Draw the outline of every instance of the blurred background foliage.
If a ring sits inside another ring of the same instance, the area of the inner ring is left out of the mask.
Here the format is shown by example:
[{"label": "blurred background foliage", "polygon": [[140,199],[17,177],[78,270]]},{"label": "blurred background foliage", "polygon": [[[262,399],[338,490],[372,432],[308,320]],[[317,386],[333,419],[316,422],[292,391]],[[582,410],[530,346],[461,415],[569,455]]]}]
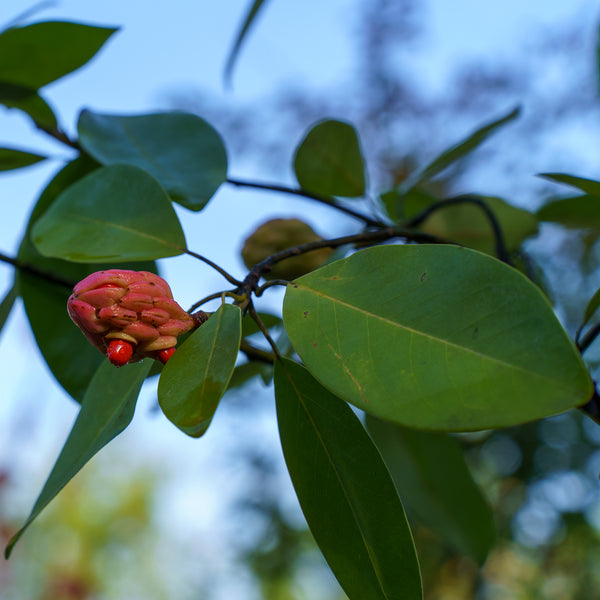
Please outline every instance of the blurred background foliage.
[{"label": "blurred background foliage", "polygon": [[[354,4],[355,65],[350,80],[334,88],[308,91],[300,81],[254,103],[225,102],[192,87],[164,91],[164,108],[193,110],[218,128],[239,164],[258,165],[267,178],[287,176],[288,157],[307,125],[327,116],[350,121],[360,131],[372,183],[383,189],[402,182],[440,150],[490,118],[519,103],[524,108],[520,121],[451,169],[424,191],[439,196],[475,191],[499,196],[514,206],[534,210],[558,196],[562,189],[534,175],[541,170],[568,172],[598,178],[600,108],[596,38],[588,24],[599,15],[580,14],[557,29],[532,32],[524,46],[507,48],[503,56],[456,65],[442,82],[420,78],[418,62],[410,59],[427,43],[427,3],[423,0],[365,0]],[[232,597],[231,580],[235,578],[238,597],[272,600],[342,600],[344,596],[328,571],[291,497],[276,444],[255,444],[252,425],[274,416],[264,386],[256,380],[228,393],[218,418],[234,426],[236,440],[219,449],[238,481],[234,492],[223,499],[227,521],[220,544],[198,538],[179,539],[156,515],[162,474],[150,465],[141,471],[115,448],[106,449],[57,499],[25,541],[20,555],[0,565],[0,599],[65,600],[128,598],[172,599]],[[600,493],[600,428],[590,420],[574,411],[541,422],[498,431],[457,436],[473,474],[493,507],[497,528],[497,543],[482,569],[455,552],[410,514],[428,600],[589,600],[600,599]],[[537,239],[524,246],[532,269],[544,273],[543,283],[567,329],[574,335],[587,302],[600,284],[600,248],[597,228],[570,229],[544,223]],[[2,460],[0,478],[0,538],[8,539],[25,515],[14,514],[14,499],[8,491],[14,474],[10,460]],[[231,549],[223,559],[228,564],[209,575],[211,551],[219,552],[223,545]],[[600,350],[591,348],[587,356],[598,373]],[[116,459],[122,467],[116,474],[109,467]],[[260,18],[251,35],[260,36]],[[243,50],[238,68],[243,68]]]}]

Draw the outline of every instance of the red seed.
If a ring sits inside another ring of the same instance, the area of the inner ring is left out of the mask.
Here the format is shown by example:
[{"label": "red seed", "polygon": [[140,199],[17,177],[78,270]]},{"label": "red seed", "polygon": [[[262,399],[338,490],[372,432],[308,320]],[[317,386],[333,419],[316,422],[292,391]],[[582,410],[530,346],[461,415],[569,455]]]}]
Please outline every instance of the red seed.
[{"label": "red seed", "polygon": [[162,362],[163,365],[167,363],[167,362],[170,358],[175,352],[175,347],[171,347],[171,348],[164,349],[157,351],[157,355],[158,359]]},{"label": "red seed", "polygon": [[133,347],[131,343],[127,341],[118,339],[110,340],[107,350],[107,356],[109,360],[114,366],[119,367],[124,366],[131,358],[133,354]]}]

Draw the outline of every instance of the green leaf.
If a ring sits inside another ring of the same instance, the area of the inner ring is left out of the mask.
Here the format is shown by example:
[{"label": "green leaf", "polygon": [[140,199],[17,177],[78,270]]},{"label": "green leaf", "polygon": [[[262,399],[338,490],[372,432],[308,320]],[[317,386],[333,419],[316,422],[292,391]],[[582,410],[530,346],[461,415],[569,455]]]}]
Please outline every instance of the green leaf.
[{"label": "green leaf", "polygon": [[72,72],[84,65],[97,53],[105,42],[117,30],[113,28],[103,28],[68,22],[56,22],[37,23],[21,27],[14,27],[0,33],[0,81],[35,90]]},{"label": "green leaf", "polygon": [[0,82],[0,103],[9,108],[15,108],[27,114],[34,122],[38,126],[48,129],[54,129],[58,127],[56,118],[53,111],[43,98],[34,90],[10,84]]},{"label": "green leaf", "polygon": [[411,534],[401,502],[390,476],[375,446],[350,408],[326,390],[298,363],[285,359],[275,365],[275,391],[280,437],[287,466],[304,514],[317,543],[342,587],[351,600],[422,599],[422,593],[419,567]]},{"label": "green leaf", "polygon": [[241,312],[238,306],[224,304],[201,326],[194,332],[169,360],[163,369],[158,388],[159,403],[166,417],[186,434],[196,438],[202,436],[208,428],[220,401],[227,388],[233,372],[241,341]]},{"label": "green leaf", "polygon": [[396,223],[400,223],[405,220],[415,216],[430,205],[438,200],[435,196],[416,186],[404,194],[400,194],[396,188],[380,194],[380,198],[384,208],[389,218]]},{"label": "green leaf", "polygon": [[151,365],[151,360],[117,369],[105,360],[98,369],[85,396],[78,416],[54,466],[24,525],[11,539],[5,550],[5,557],[8,559],[16,543],[30,524],[50,502],[83,467],[90,459],[129,425],[133,416],[138,394]]},{"label": "green leaf", "polygon": [[46,159],[48,157],[40,155],[19,150],[6,148],[0,148],[0,171],[4,171],[16,169],[32,165]]},{"label": "green leaf", "polygon": [[576,332],[575,337],[576,342],[579,343],[579,339],[582,331],[592,318],[600,305],[600,289],[598,289],[593,295],[589,301],[585,309],[583,319],[581,323]]},{"label": "green leaf", "polygon": [[183,232],[176,214],[168,197],[156,180],[140,168],[124,165],[115,165],[98,169],[66,189],[37,222],[32,231],[32,239],[39,252],[43,255],[78,262],[121,262],[135,260],[147,260],[178,255],[184,252],[186,246]]},{"label": "green leaf", "polygon": [[368,430],[382,454],[406,508],[460,553],[470,557],[478,563],[482,564],[493,545],[495,536],[494,518],[491,508],[469,471],[461,449],[456,440],[447,434],[426,432],[405,428],[367,416],[366,423]]},{"label": "green leaf", "polygon": [[501,262],[467,248],[437,245],[402,246],[398,245],[368,248],[300,278],[287,287],[283,308],[284,325],[293,345],[310,372],[330,391],[374,416],[416,428],[453,431],[463,431],[509,426],[555,414],[588,401],[594,389],[579,353],[557,319],[547,299],[525,276]]},{"label": "green leaf", "polygon": [[89,111],[82,111],[78,125],[79,141],[83,148],[101,163],[107,165],[120,163],[140,167],[155,177],[175,201],[191,210],[198,211],[204,207],[227,177],[227,155],[222,139],[213,127],[198,116],[181,112],[174,112],[135,116],[115,116],[95,114]]},{"label": "green leaf", "polygon": [[415,177],[408,180],[406,184],[401,187],[406,191],[423,182],[431,179],[451,165],[464,157],[476,149],[501,127],[516,119],[520,113],[519,106],[504,116],[485,125],[478,129],[466,138],[443,152],[436,158]]},{"label": "green leaf", "polygon": [[[495,256],[496,250],[496,240],[490,221],[480,207],[472,204],[460,204],[442,208],[432,213],[418,228],[429,234],[454,241],[460,244]],[[535,234],[538,229],[538,221],[535,215],[526,210],[514,207],[499,198],[493,197],[481,197],[481,199],[493,213],[503,233],[506,249],[510,252],[516,251],[525,239]]]},{"label": "green leaf", "polygon": [[[91,345],[69,318],[66,309],[66,304],[74,284],[96,270],[109,269],[113,265],[84,265],[41,256],[30,241],[31,228],[65,188],[82,178],[98,166],[85,156],[70,163],[54,177],[42,194],[33,211],[18,254],[19,259],[39,271],[54,275],[57,281],[53,282],[30,271],[20,269],[16,273],[16,281],[38,346],[52,373],[67,392],[79,403],[83,398],[90,381],[103,359],[102,354]],[[134,265],[122,267],[156,272],[156,264],[142,261]]]},{"label": "green leaf", "polygon": [[294,161],[294,168],[297,179],[302,189],[325,196],[359,197],[365,194],[365,168],[357,132],[350,124],[334,120],[328,120],[319,123],[312,127],[296,151]]},{"label": "green leaf", "polygon": [[242,43],[245,39],[251,26],[255,21],[260,9],[264,6],[266,0],[255,0],[250,8],[238,33],[233,46],[230,51],[226,64],[224,75],[225,84],[230,84],[232,74]]},{"label": "green leaf", "polygon": [[261,378],[272,377],[273,368],[270,365],[256,361],[252,361],[241,364],[235,367],[228,385],[227,390],[235,389],[243,386],[248,381],[257,376],[261,376]]},{"label": "green leaf", "polygon": [[600,231],[600,196],[595,196],[584,195],[575,197],[557,200],[548,203],[540,208],[536,213],[539,220],[546,222],[554,222],[569,228],[582,229],[588,229]]},{"label": "green leaf", "polygon": [[541,173],[540,177],[556,182],[565,184],[571,187],[574,187],[592,196],[600,196],[600,182],[593,180],[560,173]]},{"label": "green leaf", "polygon": [[11,311],[15,301],[19,295],[18,291],[18,287],[16,281],[5,296],[0,304],[0,331],[2,330],[6,322]]}]

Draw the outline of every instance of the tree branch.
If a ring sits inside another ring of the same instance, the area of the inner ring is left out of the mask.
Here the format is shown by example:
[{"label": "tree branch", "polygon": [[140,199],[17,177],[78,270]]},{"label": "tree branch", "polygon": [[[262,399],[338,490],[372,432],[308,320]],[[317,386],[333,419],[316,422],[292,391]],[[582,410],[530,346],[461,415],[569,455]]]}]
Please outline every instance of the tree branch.
[{"label": "tree branch", "polygon": [[433,213],[441,209],[461,204],[471,204],[479,207],[484,213],[489,222],[493,232],[495,240],[495,251],[498,259],[512,266],[512,263],[506,245],[502,229],[494,213],[482,199],[476,196],[470,195],[463,195],[449,198],[433,203],[414,217],[403,224],[406,228],[412,228],[417,227]]},{"label": "tree branch", "polygon": [[63,286],[72,290],[76,283],[61,276],[54,273],[48,272],[38,268],[18,258],[10,257],[0,253],[0,262],[4,262],[11,265],[17,269],[24,272],[46,280],[47,281]]},{"label": "tree branch", "polygon": [[245,181],[231,178],[227,178],[225,182],[238,187],[245,187],[289,194],[307,198],[329,206],[361,221],[366,225],[372,227],[386,227],[386,224],[381,221],[377,220],[339,204],[334,198],[323,196],[300,189],[292,188],[275,184]]}]

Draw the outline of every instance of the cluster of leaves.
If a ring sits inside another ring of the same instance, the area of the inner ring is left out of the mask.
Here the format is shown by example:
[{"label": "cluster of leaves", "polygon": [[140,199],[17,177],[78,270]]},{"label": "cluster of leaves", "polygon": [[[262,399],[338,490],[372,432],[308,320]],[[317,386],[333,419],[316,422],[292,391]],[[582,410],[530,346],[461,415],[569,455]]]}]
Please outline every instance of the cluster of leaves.
[{"label": "cluster of leaves", "polygon": [[[81,111],[76,141],[66,138],[38,89],[86,63],[115,30],[70,23],[40,23],[8,29],[0,35],[0,102],[27,113],[40,129],[79,152],[48,184],[34,208],[17,257],[2,259],[15,265],[15,284],[0,307],[5,319],[16,297],[22,297],[39,348],[58,382],[81,406],[79,416],[27,521],[6,548],[7,557],[24,530],[88,460],[130,424],[141,385],[153,373],[149,360],[115,371],[70,323],[64,307],[72,284],[92,271],[116,265],[156,271],[155,260],[187,253],[215,267],[235,288],[208,295],[224,299],[219,309],[183,343],[161,372],[157,392],[162,412],[187,436],[203,436],[226,389],[256,375],[273,377],[282,450],[304,514],[321,550],[349,598],[422,598],[420,569],[403,503],[456,550],[482,564],[494,542],[494,527],[490,507],[469,473],[455,432],[500,428],[536,420],[591,402],[595,388],[581,356],[600,332],[593,322],[600,296],[592,297],[575,344],[560,324],[547,297],[531,279],[522,245],[543,221],[597,228],[600,183],[557,173],[545,177],[576,187],[583,194],[549,203],[535,214],[512,206],[499,198],[471,195],[445,199],[426,191],[426,184],[519,115],[517,109],[485,125],[394,188],[380,192],[367,215],[368,179],[358,134],[350,124],[334,120],[320,121],[305,134],[292,159],[298,187],[278,189],[309,198],[355,217],[361,224],[354,235],[306,243],[265,257],[240,281],[189,248],[172,202],[199,213],[223,184],[271,188],[230,178],[225,143],[211,125],[199,117],[181,112],[116,117]],[[285,284],[282,320],[290,343],[275,344],[268,330],[281,324],[277,316],[260,317],[253,305],[270,284],[257,285],[276,263],[325,247],[340,248],[344,257]],[[25,167],[45,157],[7,148],[0,150],[2,169]],[[271,344],[273,353],[257,350],[248,340],[260,330]],[[364,424],[349,404],[367,413]],[[240,350],[249,361],[237,364]],[[395,239],[405,243],[376,245]]]}]

